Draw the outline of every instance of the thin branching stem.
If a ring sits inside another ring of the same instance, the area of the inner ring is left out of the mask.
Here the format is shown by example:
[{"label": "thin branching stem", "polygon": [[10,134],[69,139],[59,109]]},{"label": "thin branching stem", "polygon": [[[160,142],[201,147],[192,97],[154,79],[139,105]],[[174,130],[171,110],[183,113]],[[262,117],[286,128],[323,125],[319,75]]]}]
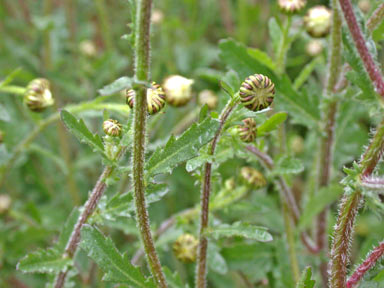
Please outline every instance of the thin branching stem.
[{"label": "thin branching stem", "polygon": [[[134,109],[133,153],[132,165],[135,205],[137,222],[151,272],[159,288],[165,288],[167,285],[160,261],[155,248],[151,232],[149,217],[146,203],[145,194],[144,168],[145,164],[145,152],[146,130],[147,110],[146,87],[137,87]],[[135,31],[136,38],[135,41],[135,80],[145,82],[149,82],[150,78],[150,24],[152,5],[152,0],[139,0],[137,3],[137,9]]]},{"label": "thin branching stem", "polygon": [[347,288],[351,288],[356,287],[359,281],[363,278],[364,274],[372,268],[383,255],[384,253],[384,242],[382,242],[370,252],[367,257],[356,269],[348,280],[346,286]]},{"label": "thin branching stem", "polygon": [[370,54],[367,46],[362,32],[360,28],[353,10],[350,0],[339,0],[341,8],[353,39],[354,39],[355,45],[358,51],[371,80],[378,94],[384,99],[384,81],[382,76],[380,70],[375,63],[371,54]]},{"label": "thin branching stem", "polygon": [[376,28],[384,19],[384,3],[383,3],[376,9],[368,20],[366,25],[369,32],[373,32]]},{"label": "thin branching stem", "polygon": [[[207,284],[206,282],[207,266],[207,259],[208,239],[204,234],[205,230],[208,226],[209,209],[209,205],[211,190],[211,183],[212,163],[206,162],[204,169],[204,177],[202,185],[201,197],[200,202],[201,202],[200,223],[199,242],[198,253],[198,257],[196,271],[196,288],[205,288]],[[236,98],[230,99],[226,106],[223,110],[220,116],[220,124],[218,129],[209,147],[209,154],[214,155],[216,147],[223,129],[225,123],[229,116],[236,106],[237,101],[234,101]]]}]

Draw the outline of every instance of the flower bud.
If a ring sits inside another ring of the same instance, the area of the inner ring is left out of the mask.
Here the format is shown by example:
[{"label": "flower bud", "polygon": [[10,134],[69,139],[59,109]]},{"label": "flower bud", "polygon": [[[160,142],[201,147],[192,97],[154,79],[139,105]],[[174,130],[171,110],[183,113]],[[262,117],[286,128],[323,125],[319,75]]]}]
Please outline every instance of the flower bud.
[{"label": "flower bud", "polygon": [[215,109],[218,103],[218,97],[213,91],[209,90],[204,90],[200,92],[198,96],[198,100],[199,104],[203,106],[204,105],[206,104],[207,105],[209,109]]},{"label": "flower bud", "polygon": [[[147,110],[150,115],[152,115],[158,113],[165,105],[165,94],[161,86],[154,82],[152,82],[151,88],[148,88],[146,93],[147,99]],[[128,104],[130,108],[133,108],[136,95],[136,92],[132,89],[127,89],[126,92],[126,100],[127,106]]]},{"label": "flower bud", "polygon": [[304,141],[302,137],[298,135],[294,135],[290,140],[290,146],[293,153],[298,154],[302,153],[304,150]]},{"label": "flower bud", "polygon": [[230,190],[236,189],[235,188],[236,185],[234,177],[232,177],[230,178],[226,180],[225,179],[224,185],[225,189]]},{"label": "flower bud", "polygon": [[85,56],[89,57],[93,57],[97,56],[97,49],[94,43],[90,40],[82,40],[84,41],[80,42],[79,47],[80,52]]},{"label": "flower bud", "polygon": [[107,136],[117,137],[121,135],[122,130],[122,126],[117,120],[109,119],[105,121],[104,120],[102,127],[103,125],[103,130]]},{"label": "flower bud", "polygon": [[313,57],[317,56],[322,53],[324,48],[323,44],[321,40],[316,40],[314,39],[309,42],[306,47],[306,51],[308,55]]},{"label": "flower bud", "polygon": [[242,119],[242,124],[238,126],[238,134],[240,138],[243,142],[249,143],[254,141],[256,139],[257,133],[257,128],[255,120],[252,118],[247,118],[243,120]]},{"label": "flower bud", "polygon": [[252,111],[259,111],[264,109],[270,106],[274,100],[275,90],[274,84],[268,77],[261,74],[255,74],[246,78],[244,82],[241,84],[239,96],[241,101],[245,107]]},{"label": "flower bud", "polygon": [[6,194],[0,194],[0,214],[4,214],[7,210],[8,211],[11,205],[11,201],[12,203],[10,196]]},{"label": "flower bud", "polygon": [[24,97],[24,102],[28,107],[31,110],[35,112],[41,112],[46,108],[54,104],[54,100],[51,93],[50,88],[50,84],[48,80],[42,78],[38,78],[31,81],[28,85],[25,92]]},{"label": "flower bud", "polygon": [[361,0],[358,2],[358,6],[363,13],[368,13],[370,11],[371,7],[371,3],[370,2],[372,1],[368,0]]},{"label": "flower bud", "polygon": [[304,0],[279,0],[278,3],[278,5],[281,11],[288,14],[300,12],[304,7],[306,5],[306,1]]},{"label": "flower bud", "polygon": [[164,14],[161,10],[157,9],[154,9],[151,16],[151,22],[154,24],[160,24],[162,23],[164,18]]},{"label": "flower bud", "polygon": [[315,38],[321,38],[326,36],[329,34],[331,27],[331,11],[327,7],[319,5],[309,9],[304,19],[304,23],[307,33],[311,36]]},{"label": "flower bud", "polygon": [[262,173],[259,172],[259,171],[252,167],[245,167],[241,168],[241,175],[244,180],[250,185],[254,186],[255,188],[259,188],[264,187],[267,183],[266,179],[265,178]]},{"label": "flower bud", "polygon": [[163,86],[165,91],[167,104],[168,103],[173,106],[178,107],[186,105],[192,98],[192,85],[194,81],[178,75],[172,75],[165,79]]},{"label": "flower bud", "polygon": [[189,234],[181,234],[174,243],[173,246],[173,250],[176,256],[180,261],[185,262],[194,262],[196,259],[197,253],[198,241],[193,235]]}]

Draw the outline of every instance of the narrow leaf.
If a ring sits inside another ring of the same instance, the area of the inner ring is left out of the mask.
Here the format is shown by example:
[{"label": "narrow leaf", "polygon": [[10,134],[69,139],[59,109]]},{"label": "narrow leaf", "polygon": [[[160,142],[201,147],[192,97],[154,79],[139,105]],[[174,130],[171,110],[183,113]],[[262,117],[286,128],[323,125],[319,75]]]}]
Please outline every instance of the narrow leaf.
[{"label": "narrow leaf", "polygon": [[170,173],[175,167],[181,163],[198,156],[198,150],[213,138],[219,126],[219,121],[208,118],[198,124],[195,123],[177,139],[173,136],[171,136],[164,148],[158,148],[153,154],[146,164],[147,178],[161,173]]},{"label": "narrow leaf", "polygon": [[243,223],[237,222],[231,225],[224,224],[210,228],[208,228],[205,232],[207,235],[215,239],[226,237],[232,237],[237,236],[245,238],[252,239],[262,242],[269,242],[273,240],[272,236],[267,230],[267,228]]},{"label": "narrow leaf", "polygon": [[130,78],[125,76],[120,78],[119,78],[110,84],[105,86],[97,92],[101,93],[100,94],[100,95],[105,96],[111,95],[121,91],[132,87],[132,78]]},{"label": "narrow leaf", "polygon": [[287,116],[288,116],[286,112],[280,112],[275,114],[268,119],[262,124],[258,127],[257,128],[257,136],[261,136],[265,135],[265,134],[277,129],[285,120],[286,122]]},{"label": "narrow leaf", "polygon": [[298,283],[297,284],[296,288],[313,288],[315,284],[315,281],[310,279],[312,278],[312,272],[311,267],[306,267],[302,274],[302,275]]},{"label": "narrow leaf", "polygon": [[85,225],[82,230],[80,246],[97,264],[105,273],[103,280],[118,283],[124,283],[136,288],[155,288],[156,286],[151,278],[146,278],[141,272],[139,267],[136,267],[130,264],[130,259],[126,256],[121,255],[110,238],[105,237],[99,230],[88,225]]},{"label": "narrow leaf", "polygon": [[104,147],[101,139],[96,133],[95,135],[90,132],[82,119],[77,120],[72,114],[65,110],[61,110],[61,118],[67,128],[78,140],[87,144],[95,151],[99,152],[104,153]]}]

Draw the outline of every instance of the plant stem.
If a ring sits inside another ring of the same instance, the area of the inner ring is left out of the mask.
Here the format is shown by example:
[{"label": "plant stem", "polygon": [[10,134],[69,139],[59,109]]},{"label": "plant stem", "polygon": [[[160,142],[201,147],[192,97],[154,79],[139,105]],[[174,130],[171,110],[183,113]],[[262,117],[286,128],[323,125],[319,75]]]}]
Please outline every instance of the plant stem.
[{"label": "plant stem", "polygon": [[26,90],[26,88],[17,86],[0,86],[0,92],[8,93],[18,95],[23,96]]},{"label": "plant stem", "polygon": [[[107,187],[106,180],[108,179],[115,169],[115,167],[111,166],[106,166],[103,171],[95,185],[88,199],[83,208],[83,210],[77,222],[67,243],[64,253],[63,257],[73,258],[78,246],[80,239],[81,230],[84,225],[95,210],[104,192]],[[59,273],[56,279],[54,288],[62,288],[64,285],[66,277],[68,270]],[[125,153],[126,148],[121,146],[120,146],[116,157],[117,162]]]},{"label": "plant stem", "polygon": [[[331,270],[330,279],[330,288],[344,288],[346,284],[346,280],[347,266],[349,262],[349,252],[352,241],[353,228],[357,214],[359,205],[363,197],[360,187],[354,187],[355,191],[350,189],[344,195],[340,205],[339,214],[335,228],[332,246],[330,266]],[[383,153],[384,149],[384,120],[378,127],[371,143],[362,158],[360,163],[361,173],[357,181],[371,176]]]},{"label": "plant stem", "polygon": [[384,3],[383,3],[376,9],[368,20],[366,26],[367,24],[367,29],[372,33],[376,28],[384,19]]},{"label": "plant stem", "polygon": [[[204,177],[203,181],[200,201],[201,205],[200,220],[199,243],[198,250],[198,257],[196,271],[196,281],[195,286],[198,288],[205,288],[207,285],[206,281],[207,269],[207,265],[206,261],[207,259],[208,239],[204,234],[205,230],[208,226],[209,208],[210,197],[211,189],[211,181],[212,163],[206,162],[204,170]],[[223,110],[219,118],[220,120],[220,124],[213,139],[210,144],[208,152],[210,155],[214,155],[217,144],[223,129],[225,123],[231,113],[237,105],[236,97],[229,100],[227,104]]]},{"label": "plant stem", "polygon": [[[142,240],[151,272],[158,286],[162,288],[168,287],[162,269],[161,264],[156,251],[151,233],[149,218],[146,204],[145,195],[144,169],[145,163],[145,146],[146,130],[147,110],[146,87],[141,87],[136,89],[136,96],[134,108],[134,129],[133,152],[133,180],[137,222],[140,230]],[[150,24],[152,4],[152,0],[138,0],[137,2],[135,50],[135,80],[145,82],[149,82],[150,78]]]},{"label": "plant stem", "polygon": [[351,34],[354,40],[357,49],[373,84],[376,88],[376,92],[384,99],[384,81],[379,69],[376,65],[366,45],[364,37],[360,28],[357,22],[350,0],[339,0],[343,13]]},{"label": "plant stem", "polygon": [[285,70],[286,57],[289,47],[289,38],[288,40],[289,35],[289,31],[292,23],[292,19],[291,15],[287,15],[287,17],[286,22],[284,26],[282,39],[281,39],[278,51],[277,52],[276,62],[277,72],[280,76]]},{"label": "plant stem", "polygon": [[348,280],[346,286],[348,288],[354,288],[363,277],[366,272],[372,268],[383,255],[384,253],[384,242],[382,242],[372,251],[371,251],[367,258],[358,267]]}]

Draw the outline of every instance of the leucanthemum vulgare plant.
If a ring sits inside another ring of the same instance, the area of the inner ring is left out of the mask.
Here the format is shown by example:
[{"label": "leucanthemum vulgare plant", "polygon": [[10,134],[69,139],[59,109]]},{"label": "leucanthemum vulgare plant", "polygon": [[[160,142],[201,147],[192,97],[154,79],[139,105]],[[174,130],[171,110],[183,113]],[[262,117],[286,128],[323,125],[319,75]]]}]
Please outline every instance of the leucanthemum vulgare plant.
[{"label": "leucanthemum vulgare plant", "polygon": [[[27,53],[30,61],[0,81],[0,287],[197,287],[307,287],[383,287],[384,231],[382,227],[384,176],[382,161],[384,143],[382,50],[384,27],[384,4],[374,0],[369,7],[364,1],[336,0],[327,1],[281,0],[255,4],[250,1],[177,1],[128,0],[121,4],[96,0],[93,12],[74,1],[56,1],[45,0],[42,7],[42,18],[34,17],[28,1],[19,1],[26,21],[40,32],[41,62]],[[10,49],[15,40],[8,34],[5,38],[9,64],[21,57],[20,49]],[[90,87],[98,88],[99,96],[89,101]],[[13,3],[3,9],[16,17]],[[211,31],[230,37],[219,41]],[[89,22],[83,30],[78,18]],[[14,35],[30,39],[22,30]],[[64,98],[66,93],[76,93],[74,98]],[[95,38],[84,39],[91,31]],[[56,45],[68,41],[63,49]],[[43,69],[34,69],[38,62]]]}]

